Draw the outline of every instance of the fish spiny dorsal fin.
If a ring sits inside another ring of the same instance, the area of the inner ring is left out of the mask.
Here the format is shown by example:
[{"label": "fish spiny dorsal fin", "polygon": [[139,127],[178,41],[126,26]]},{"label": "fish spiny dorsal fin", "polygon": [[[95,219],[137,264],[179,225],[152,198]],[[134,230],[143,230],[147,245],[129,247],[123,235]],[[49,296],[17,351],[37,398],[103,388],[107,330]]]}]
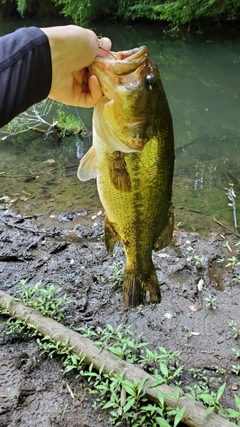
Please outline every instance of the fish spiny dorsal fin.
[{"label": "fish spiny dorsal fin", "polygon": [[78,178],[82,181],[86,181],[97,177],[98,173],[98,170],[97,159],[94,147],[92,146],[84,156],[81,160],[78,169],[77,174]]},{"label": "fish spiny dorsal fin", "polygon": [[131,190],[131,181],[130,177],[124,157],[124,153],[119,152],[118,150],[107,156],[109,175],[112,183],[116,189],[122,192],[130,192]]}]

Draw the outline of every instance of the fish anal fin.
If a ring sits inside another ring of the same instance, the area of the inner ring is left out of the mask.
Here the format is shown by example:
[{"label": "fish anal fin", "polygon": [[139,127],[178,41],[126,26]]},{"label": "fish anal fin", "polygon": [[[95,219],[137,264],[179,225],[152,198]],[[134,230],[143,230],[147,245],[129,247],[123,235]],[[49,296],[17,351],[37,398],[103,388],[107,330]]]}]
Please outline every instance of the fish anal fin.
[{"label": "fish anal fin", "polygon": [[80,162],[77,173],[78,178],[82,181],[86,181],[97,177],[98,173],[97,159],[95,150],[93,146],[92,146],[83,157],[80,161]]},{"label": "fish anal fin", "polygon": [[117,151],[113,153],[108,155],[107,158],[109,174],[110,179],[114,187],[118,190],[122,192],[130,192],[131,190],[131,181],[130,177],[124,157],[124,153]]},{"label": "fish anal fin", "polygon": [[121,240],[119,236],[114,229],[113,225],[112,225],[108,219],[107,217],[105,221],[104,234],[104,238],[105,246],[109,254],[112,255],[114,247],[117,242]]},{"label": "fish anal fin", "polygon": [[170,242],[171,241],[174,228],[174,213],[172,203],[169,208],[168,216],[168,220],[164,227],[161,231],[159,237],[158,235],[154,242],[153,249],[156,251],[160,250],[166,247]]},{"label": "fish anal fin", "polygon": [[160,303],[161,299],[160,287],[158,281],[156,272],[153,266],[153,268],[148,277],[148,278],[144,277],[144,279],[141,274],[137,274],[136,272],[130,272],[126,270],[125,271],[124,281],[123,286],[123,298],[124,304],[126,308],[133,308],[146,303],[149,294],[149,300],[153,303]]}]

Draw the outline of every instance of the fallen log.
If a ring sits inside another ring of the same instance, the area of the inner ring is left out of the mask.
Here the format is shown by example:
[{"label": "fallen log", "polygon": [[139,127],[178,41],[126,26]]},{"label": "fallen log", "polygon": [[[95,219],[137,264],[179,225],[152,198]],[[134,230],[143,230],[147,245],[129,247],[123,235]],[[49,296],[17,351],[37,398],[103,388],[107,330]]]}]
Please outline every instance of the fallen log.
[{"label": "fallen log", "polygon": [[166,406],[169,406],[173,408],[186,406],[186,410],[183,417],[182,422],[191,427],[232,427],[234,424],[215,413],[212,413],[206,416],[206,408],[204,405],[190,397],[184,395],[184,399],[177,400],[174,396],[176,393],[176,389],[165,384],[152,388],[149,386],[157,380],[137,365],[131,364],[120,359],[108,350],[104,349],[99,353],[99,348],[89,339],[82,336],[78,333],[73,331],[50,318],[42,315],[39,311],[26,306],[6,293],[0,290],[0,308],[8,312],[11,317],[20,319],[34,326],[42,336],[48,335],[56,342],[61,341],[65,343],[68,341],[69,347],[73,347],[72,352],[76,354],[81,354],[85,355],[84,362],[89,365],[93,363],[94,367],[98,370],[104,365],[103,372],[109,375],[117,374],[118,375],[125,371],[124,378],[130,381],[135,380],[139,382],[144,379],[147,379],[145,386],[145,396],[152,402],[158,403],[157,394],[159,390],[164,394]]}]

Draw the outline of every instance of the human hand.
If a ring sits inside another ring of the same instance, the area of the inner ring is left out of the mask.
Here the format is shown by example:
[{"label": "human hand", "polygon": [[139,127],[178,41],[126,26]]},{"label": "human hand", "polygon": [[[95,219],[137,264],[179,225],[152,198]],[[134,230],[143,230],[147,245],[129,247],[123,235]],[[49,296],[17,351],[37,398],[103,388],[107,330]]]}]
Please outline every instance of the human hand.
[{"label": "human hand", "polygon": [[98,102],[102,95],[102,91],[99,84],[97,77],[91,74],[87,67],[94,61],[96,56],[106,56],[111,48],[111,41],[107,38],[101,38],[101,47],[104,49],[99,48],[99,40],[94,31],[73,25],[63,26],[44,28],[40,28],[48,36],[51,51],[52,65],[52,83],[49,95],[49,98],[70,105],[89,108],[94,106]]}]

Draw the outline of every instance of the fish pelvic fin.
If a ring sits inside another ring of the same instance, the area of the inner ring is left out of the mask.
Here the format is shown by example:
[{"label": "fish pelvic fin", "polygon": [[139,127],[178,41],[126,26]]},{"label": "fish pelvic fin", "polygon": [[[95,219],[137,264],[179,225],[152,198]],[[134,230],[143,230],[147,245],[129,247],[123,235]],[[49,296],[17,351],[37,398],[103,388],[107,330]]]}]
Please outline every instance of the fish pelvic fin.
[{"label": "fish pelvic fin", "polygon": [[111,255],[113,254],[113,250],[116,243],[121,240],[119,236],[116,231],[115,231],[113,226],[108,219],[107,217],[105,221],[104,234],[104,238],[105,246],[109,254]]},{"label": "fish pelvic fin", "polygon": [[80,162],[77,173],[78,178],[82,181],[86,181],[97,177],[98,173],[98,169],[97,160],[95,149],[92,145],[91,147],[83,157],[80,161]]},{"label": "fish pelvic fin", "polygon": [[107,158],[109,174],[110,179],[114,187],[118,190],[122,192],[130,192],[131,190],[131,181],[130,177],[124,157],[124,153],[123,153],[119,151],[116,151],[111,154],[108,154]]},{"label": "fish pelvic fin", "polygon": [[174,228],[174,212],[173,207],[171,202],[170,205],[168,213],[168,220],[164,227],[161,231],[160,234],[156,239],[153,246],[154,250],[157,251],[162,249],[166,247],[170,242],[171,241]]},{"label": "fish pelvic fin", "polygon": [[150,301],[155,304],[160,303],[161,299],[161,294],[156,272],[153,266],[153,268],[148,277],[149,278],[143,278],[141,274],[138,274],[134,272],[129,272],[126,268],[125,273],[123,287],[123,298],[124,304],[126,308],[133,308],[145,303],[149,294]]}]

